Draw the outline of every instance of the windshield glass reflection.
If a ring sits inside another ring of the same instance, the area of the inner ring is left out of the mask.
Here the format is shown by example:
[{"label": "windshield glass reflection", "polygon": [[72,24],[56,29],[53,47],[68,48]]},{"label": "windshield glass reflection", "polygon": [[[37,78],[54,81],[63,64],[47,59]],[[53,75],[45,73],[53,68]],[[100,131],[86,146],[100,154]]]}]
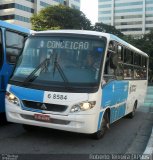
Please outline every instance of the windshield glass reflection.
[{"label": "windshield glass reflection", "polygon": [[[83,38],[61,37],[44,37],[35,37],[29,38],[26,42],[25,47],[21,56],[20,57],[13,75],[11,80],[22,82],[27,81],[28,76],[28,82],[33,84],[42,85],[62,85],[66,82],[73,86],[79,85],[80,84],[84,84],[89,85],[97,83],[100,77],[100,67],[105,47],[105,43],[104,40],[87,39]],[[48,60],[43,65],[39,67],[39,66],[44,60]]]}]

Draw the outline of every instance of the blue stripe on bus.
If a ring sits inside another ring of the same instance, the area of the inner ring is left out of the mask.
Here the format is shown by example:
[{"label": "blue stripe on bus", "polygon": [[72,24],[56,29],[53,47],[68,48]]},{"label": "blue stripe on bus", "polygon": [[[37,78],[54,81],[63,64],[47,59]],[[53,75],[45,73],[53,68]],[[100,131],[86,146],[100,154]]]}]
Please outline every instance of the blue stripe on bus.
[{"label": "blue stripe on bus", "polygon": [[128,85],[129,85],[127,81],[114,81],[116,80],[109,82],[108,83],[107,85],[106,83],[106,87],[105,85],[102,91],[102,94],[101,107],[104,108],[108,107],[109,105],[109,107],[118,104],[116,103],[120,103],[126,101],[128,96]]},{"label": "blue stripe on bus", "polygon": [[116,108],[114,107],[110,109],[110,113],[111,111],[110,116],[110,123],[112,123],[118,119],[119,119],[125,115],[126,108],[126,104],[125,104],[123,105],[122,105]]},{"label": "blue stripe on bus", "polygon": [[[129,82],[127,81],[119,81],[113,80],[115,81],[108,82],[103,88],[102,93],[101,108],[104,108],[102,109],[109,107],[110,109],[110,123],[111,123],[124,116],[125,115],[126,107],[126,103],[128,95]],[[116,108],[114,107],[112,109],[112,105],[113,106],[121,103],[121,105],[120,106]],[[125,101],[125,105],[124,103]]]},{"label": "blue stripe on bus", "polygon": [[21,100],[35,101],[39,102],[43,102],[44,95],[44,91],[33,89],[32,89],[21,87],[16,86],[12,85],[10,88],[10,92],[14,94],[16,96]]},{"label": "blue stripe on bus", "polygon": [[101,123],[103,115],[104,112],[100,112],[99,116],[98,125],[97,131],[100,129],[101,125]]}]

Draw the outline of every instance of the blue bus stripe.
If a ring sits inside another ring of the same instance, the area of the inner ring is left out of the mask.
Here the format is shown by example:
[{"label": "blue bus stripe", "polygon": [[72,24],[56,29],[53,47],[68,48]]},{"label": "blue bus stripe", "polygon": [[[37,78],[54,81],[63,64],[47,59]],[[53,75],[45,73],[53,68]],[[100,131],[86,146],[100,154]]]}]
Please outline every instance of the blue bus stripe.
[{"label": "blue bus stripe", "polygon": [[12,85],[10,88],[10,92],[17,96],[20,100],[24,100],[22,99],[26,100],[39,102],[43,102],[44,95],[44,91],[32,89],[26,88],[15,86]]}]

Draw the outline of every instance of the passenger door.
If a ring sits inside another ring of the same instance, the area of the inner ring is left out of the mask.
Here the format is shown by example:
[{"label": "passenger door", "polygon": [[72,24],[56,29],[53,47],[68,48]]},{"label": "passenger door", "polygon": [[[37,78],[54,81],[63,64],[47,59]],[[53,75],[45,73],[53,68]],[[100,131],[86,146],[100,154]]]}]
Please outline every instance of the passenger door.
[{"label": "passenger door", "polygon": [[104,73],[103,79],[102,96],[102,104],[101,104],[103,108],[105,108],[110,107],[111,109],[111,120],[109,121],[113,122],[117,117],[117,111],[115,107],[111,107],[115,105],[115,100],[116,92],[115,88],[116,78],[115,74],[116,66],[115,58],[116,54],[116,45],[114,41],[110,41],[109,46],[108,52],[106,57]]},{"label": "passenger door", "polygon": [[128,85],[127,81],[123,81],[123,68],[122,63],[119,62],[122,61],[123,61],[123,48],[115,42],[114,43],[114,48],[113,52],[115,53],[111,53],[109,59],[108,65],[106,61],[106,65],[105,67],[109,66],[110,69],[105,70],[106,75],[104,75],[104,79],[107,75],[108,77],[104,86],[103,84],[103,93],[102,106],[104,106],[106,108],[108,105],[111,109],[110,118],[110,124],[123,116],[124,116],[126,108],[126,102],[128,89]]}]

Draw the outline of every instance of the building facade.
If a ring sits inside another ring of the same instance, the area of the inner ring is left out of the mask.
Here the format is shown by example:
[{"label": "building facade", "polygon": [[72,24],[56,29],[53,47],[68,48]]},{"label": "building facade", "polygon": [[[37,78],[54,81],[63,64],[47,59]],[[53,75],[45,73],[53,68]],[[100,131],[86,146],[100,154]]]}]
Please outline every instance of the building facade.
[{"label": "building facade", "polygon": [[72,8],[79,9],[80,11],[80,0],[0,0],[0,20],[2,20],[6,21],[10,23],[16,24],[27,28],[31,28],[30,18],[34,13],[38,13],[42,8],[52,5],[56,5],[61,4],[66,5]]},{"label": "building facade", "polygon": [[114,26],[126,35],[140,36],[143,34],[148,33],[152,28],[153,30],[153,0],[98,0],[98,22],[102,22],[106,24]]}]

